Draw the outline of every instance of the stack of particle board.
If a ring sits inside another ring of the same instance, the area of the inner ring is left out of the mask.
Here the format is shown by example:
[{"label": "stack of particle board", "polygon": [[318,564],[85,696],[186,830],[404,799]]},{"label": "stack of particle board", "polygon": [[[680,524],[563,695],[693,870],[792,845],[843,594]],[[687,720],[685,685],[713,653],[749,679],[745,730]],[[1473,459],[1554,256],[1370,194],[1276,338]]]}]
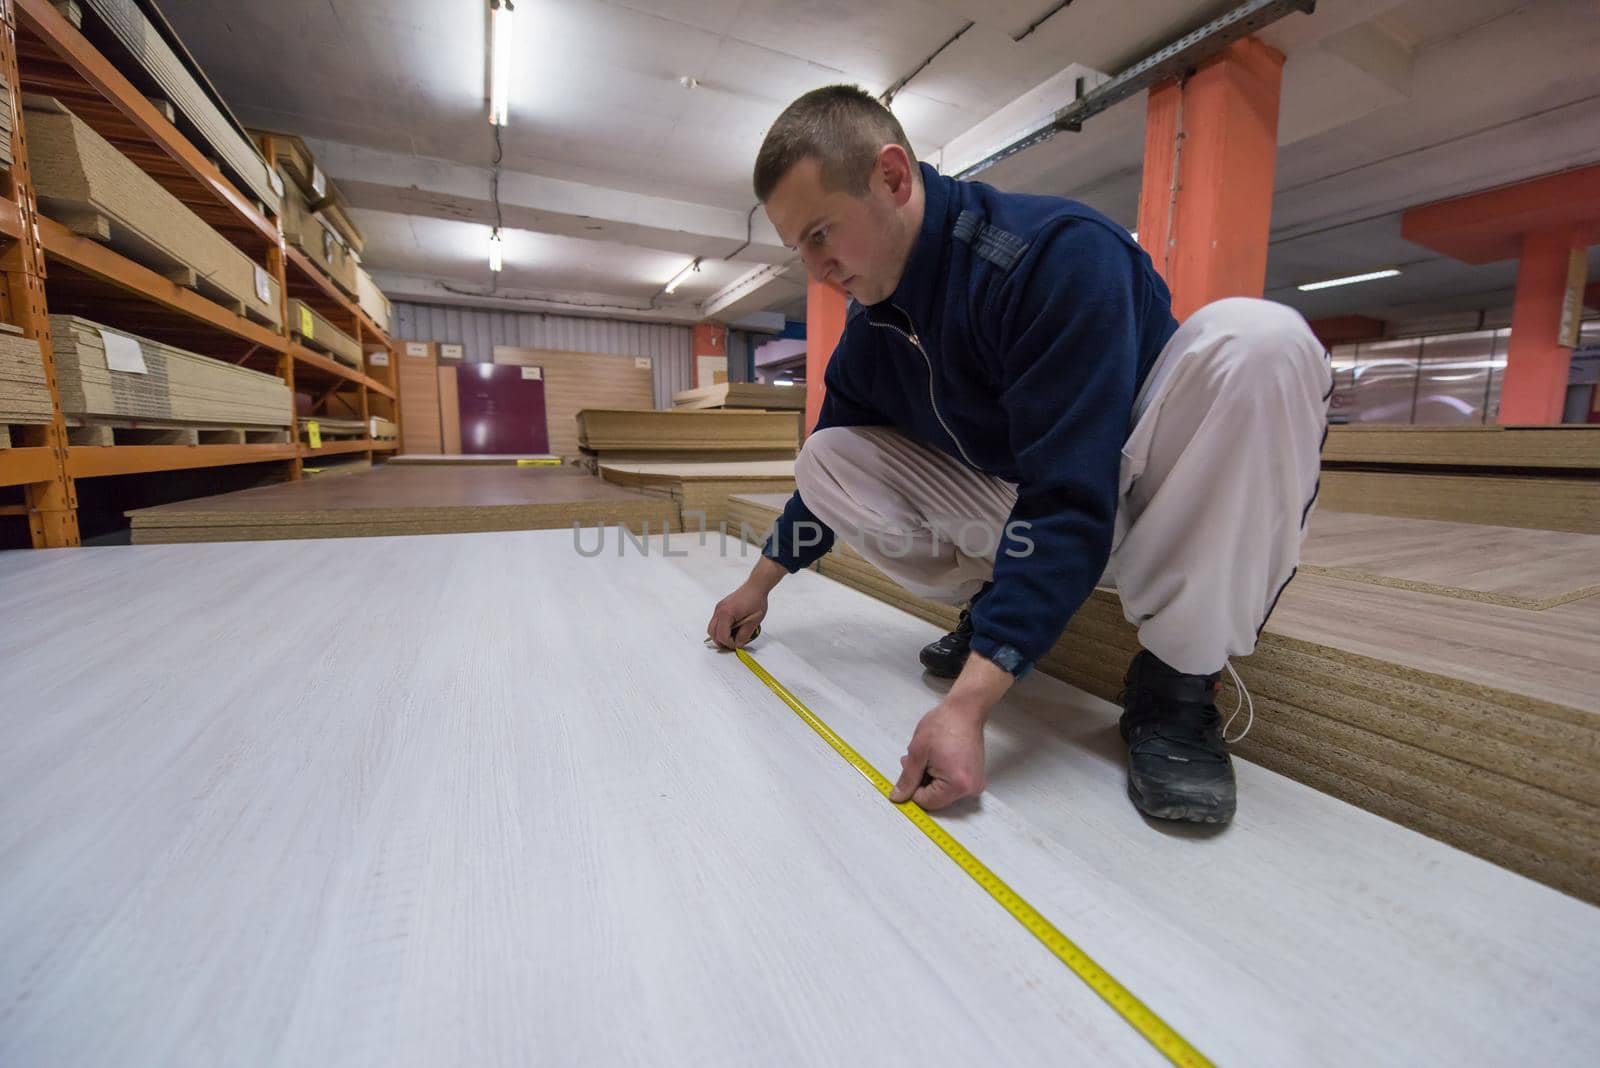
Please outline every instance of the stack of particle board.
[{"label": "stack of particle board", "polygon": [[279,173],[298,188],[308,210],[317,213],[336,233],[346,246],[359,256],[364,250],[364,237],[350,216],[349,207],[337,187],[317,165],[314,156],[304,141],[295,135],[263,130],[251,131],[263,146],[270,140]]},{"label": "stack of particle board", "polygon": [[434,467],[385,465],[367,473],[320,483],[293,482],[130,512],[135,544],[378,536],[623,525],[638,535],[679,529],[672,500],[612,485],[572,468],[497,466]]},{"label": "stack of particle board", "polygon": [[333,324],[304,301],[292,298],[289,303],[290,331],[309,347],[328,354],[343,364],[358,369],[362,367],[362,350],[358,342]]},{"label": "stack of particle board", "polygon": [[[1600,645],[1600,537],[1443,523],[1424,533],[1402,522],[1362,517],[1365,545],[1403,547],[1384,563],[1350,546],[1354,520],[1332,513],[1314,515],[1302,574],[1286,589],[1253,655],[1234,664],[1254,699],[1255,724],[1236,750],[1241,756],[1590,902],[1600,902],[1600,696],[1593,682],[1593,650]],[[1126,664],[1140,646],[1113,590],[1096,590],[1039,668],[1099,696],[1115,701]],[[849,547],[840,546],[820,562],[820,572],[945,627],[954,626],[956,610],[906,593]],[[761,537],[788,498],[780,495],[740,495],[729,501],[730,520]],[[1313,573],[1320,566],[1357,563],[1341,575]],[[1230,685],[1218,702],[1226,712],[1237,702]],[[1432,541],[1431,553],[1419,549],[1421,535]]]},{"label": "stack of particle board", "polygon": [[802,411],[805,406],[805,390],[760,383],[721,383],[713,386],[677,392],[673,397],[675,409],[739,408],[765,410],[789,410]]},{"label": "stack of particle board", "polygon": [[286,240],[306,254],[339,288],[352,295],[356,294],[358,264],[354,255],[327,220],[312,210],[305,195],[291,179],[286,179],[281,222]]},{"label": "stack of particle board", "polygon": [[[292,397],[287,385],[278,378],[119,331],[75,316],[51,315],[51,334],[62,412],[73,422],[89,425],[162,423],[195,427],[282,428],[293,426]],[[121,369],[129,358],[143,366],[143,371]]]},{"label": "stack of particle board", "polygon": [[365,269],[358,266],[356,270],[356,297],[358,305],[369,315],[377,326],[387,334],[392,333],[392,307],[388,299],[382,292]]},{"label": "stack of particle board", "polygon": [[12,107],[9,81],[0,73],[0,168],[9,169],[13,166],[12,137],[16,121]]},{"label": "stack of particle board", "polygon": [[372,415],[369,419],[369,436],[376,441],[392,441],[398,439],[398,427],[396,423],[386,418]]},{"label": "stack of particle board", "polygon": [[[197,78],[162,33],[162,29],[150,21],[138,0],[81,0],[73,6],[80,17],[85,7],[100,20],[139,69],[141,88],[167,100],[192,129],[184,131],[219,159],[237,182],[274,214],[278,213],[279,197],[273,186],[268,164],[235,121],[202,85],[203,75]],[[103,44],[97,27],[85,25],[83,18],[73,18],[97,44]],[[33,132],[29,127],[30,145]]]},{"label": "stack of particle board", "polygon": [[0,449],[11,445],[7,424],[24,425],[41,425],[50,423],[53,418],[52,405],[44,372],[39,342],[0,330]]},{"label": "stack of particle board", "polygon": [[281,321],[277,281],[86,124],[52,99],[29,97],[26,118],[34,183],[44,213],[77,233],[103,241],[128,257],[202,294],[234,312],[277,326]]},{"label": "stack of particle board", "polygon": [[610,482],[670,496],[678,506],[684,529],[716,529],[729,519],[729,499],[732,495],[792,492],[795,487],[793,460],[772,461],[708,463],[604,463],[598,466],[600,476]]},{"label": "stack of particle board", "polygon": [[588,452],[599,456],[601,462],[659,461],[778,460],[795,458],[799,445],[799,427],[793,413],[754,411],[646,411],[587,409],[578,413],[579,445]]},{"label": "stack of particle board", "polygon": [[320,440],[336,440],[357,439],[366,436],[368,425],[365,421],[358,419],[345,419],[324,417],[302,418],[299,421],[301,440],[309,443],[309,425],[313,423],[317,424]]},{"label": "stack of particle board", "polygon": [[1600,426],[1494,427],[1332,426],[1324,451],[1321,499],[1324,508],[1383,515],[1600,534]]}]

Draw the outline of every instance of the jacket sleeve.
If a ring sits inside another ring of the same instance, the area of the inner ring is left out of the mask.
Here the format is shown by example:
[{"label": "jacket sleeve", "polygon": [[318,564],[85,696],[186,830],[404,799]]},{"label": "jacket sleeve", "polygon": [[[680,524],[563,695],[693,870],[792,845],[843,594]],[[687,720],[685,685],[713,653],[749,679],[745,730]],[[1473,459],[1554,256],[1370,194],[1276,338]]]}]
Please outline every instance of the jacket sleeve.
[{"label": "jacket sleeve", "polygon": [[[829,552],[834,542],[834,532],[807,507],[797,488],[778,518],[763,548],[763,555],[779,563],[791,574],[808,566]],[[886,425],[887,419],[874,409],[866,397],[867,391],[853,380],[847,346],[850,339],[849,323],[830,360],[824,376],[826,390],[817,423],[811,433],[833,427]]]},{"label": "jacket sleeve", "polygon": [[993,587],[973,608],[974,650],[1020,678],[1049,650],[1099,580],[1109,559],[1117,504],[1121,454],[1135,396],[1139,356],[1139,312],[1146,302],[1148,283],[1137,250],[1097,223],[1071,223],[1036,241],[986,303],[983,322],[993,323],[1002,404],[1009,416],[1011,445],[1020,471],[1019,493],[997,552]]}]

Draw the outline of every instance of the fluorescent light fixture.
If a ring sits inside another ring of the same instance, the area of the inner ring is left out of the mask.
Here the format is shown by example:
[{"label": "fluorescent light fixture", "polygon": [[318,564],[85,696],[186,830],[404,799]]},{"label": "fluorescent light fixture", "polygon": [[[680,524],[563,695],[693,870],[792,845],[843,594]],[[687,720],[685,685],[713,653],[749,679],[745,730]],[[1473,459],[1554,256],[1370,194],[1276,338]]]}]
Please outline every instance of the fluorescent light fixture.
[{"label": "fluorescent light fixture", "polygon": [[674,293],[684,281],[693,273],[697,273],[700,269],[701,258],[697,257],[671,278],[664,287],[664,292],[669,295]]},{"label": "fluorescent light fixture", "polygon": [[1398,276],[1401,272],[1397,269],[1390,268],[1367,273],[1337,278],[1311,283],[1299,285],[1296,289],[1306,292]]},{"label": "fluorescent light fixture", "polygon": [[781,387],[792,387],[796,386],[796,381],[792,379],[777,379],[771,384]]},{"label": "fluorescent light fixture", "polygon": [[512,40],[512,17],[514,8],[511,0],[491,0],[491,51],[489,120],[493,125],[504,126],[508,124],[509,86]]},{"label": "fluorescent light fixture", "polygon": [[500,272],[503,268],[503,243],[497,228],[491,234],[489,240],[489,264],[491,272]]}]

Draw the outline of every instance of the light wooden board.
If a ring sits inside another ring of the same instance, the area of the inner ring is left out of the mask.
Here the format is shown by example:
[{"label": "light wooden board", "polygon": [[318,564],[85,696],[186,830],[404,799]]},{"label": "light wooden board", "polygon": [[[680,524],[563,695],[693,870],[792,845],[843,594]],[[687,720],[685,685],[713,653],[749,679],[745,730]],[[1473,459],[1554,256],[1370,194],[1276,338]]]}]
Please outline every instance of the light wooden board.
[{"label": "light wooden board", "polygon": [[1319,508],[1350,512],[1600,535],[1600,478],[1588,476],[1552,478],[1494,474],[1477,475],[1324,469],[1321,476]]},{"label": "light wooden board", "polygon": [[805,392],[803,388],[784,387],[759,383],[725,383],[673,393],[674,408],[683,409],[740,408],[770,410],[803,410],[805,406]]},{"label": "light wooden board", "polygon": [[442,446],[445,454],[458,454],[462,451],[457,366],[453,361],[439,367],[437,372]]},{"label": "light wooden board", "polygon": [[493,361],[498,364],[541,367],[545,386],[545,403],[550,452],[566,457],[576,457],[579,453],[577,414],[585,408],[650,409],[654,407],[652,362],[646,357],[567,352],[555,350],[494,346]]},{"label": "light wooden board", "polygon": [[1511,427],[1331,426],[1322,461],[1329,464],[1435,465],[1496,468],[1584,468],[1600,472],[1600,426]]},{"label": "light wooden board", "polygon": [[610,450],[634,450],[699,452],[704,451],[785,450],[792,456],[800,448],[799,421],[793,412],[764,412],[741,410],[688,410],[642,411],[587,408],[578,413],[579,444],[587,450],[604,453]]},{"label": "light wooden board", "polygon": [[[399,401],[403,453],[439,454],[444,451],[439,388],[437,345],[433,343],[402,342],[395,357],[398,362],[400,390]],[[414,355],[408,350],[417,345],[422,345],[422,356]]]},{"label": "light wooden board", "polygon": [[1346,513],[1320,510],[1312,516],[1302,553],[1301,572],[1529,609],[1544,609],[1600,593],[1600,536]]},{"label": "light wooden board", "polygon": [[359,369],[362,365],[363,357],[362,347],[355,339],[340,329],[304,301],[292,298],[289,302],[289,328],[292,334],[299,337],[311,348],[327,353],[345,365]]},{"label": "light wooden board", "polygon": [[[754,558],[679,538],[680,557],[576,558],[568,532],[281,545],[187,546],[0,555],[11,626],[0,632],[0,662],[14,697],[0,713],[0,1004],[4,1063],[761,1063],[912,1062],[1160,1064],[1158,1057],[736,663],[699,645],[710,604],[740,580]],[[957,836],[1220,1064],[1586,1064],[1600,1037],[1600,912],[1244,762],[1239,819],[1221,834],[1150,827],[1125,800],[1114,708],[1036,673],[1014,689],[989,726],[989,792],[944,819]],[[808,573],[780,586],[758,656],[878,767],[892,769],[914,722],[939,696],[913,663],[934,628]],[[180,607],[160,629],[145,625],[154,601]],[[263,616],[299,621],[251,642]]]}]

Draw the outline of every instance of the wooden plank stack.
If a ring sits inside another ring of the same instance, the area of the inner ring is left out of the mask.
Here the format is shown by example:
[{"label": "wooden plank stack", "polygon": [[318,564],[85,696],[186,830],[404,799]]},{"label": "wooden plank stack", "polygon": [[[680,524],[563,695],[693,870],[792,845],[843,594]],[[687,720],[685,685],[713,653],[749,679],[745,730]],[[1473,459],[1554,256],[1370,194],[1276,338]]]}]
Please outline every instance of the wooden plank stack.
[{"label": "wooden plank stack", "polygon": [[673,395],[674,407],[678,409],[703,409],[736,408],[774,411],[781,410],[803,411],[805,406],[805,392],[803,388],[786,387],[760,383],[721,383],[709,387],[680,391]]},{"label": "wooden plank stack", "polygon": [[439,387],[439,368],[435,343],[410,341],[401,344],[398,357],[400,421],[402,429],[401,451],[428,454],[444,453]]},{"label": "wooden plank stack", "polygon": [[800,445],[799,426],[793,412],[732,411],[655,411],[588,409],[578,412],[579,447],[598,457],[601,463],[639,461],[793,460]]},{"label": "wooden plank stack", "polygon": [[305,194],[291,177],[285,176],[284,183],[283,209],[280,217],[286,240],[306,254],[338,287],[353,297],[358,290],[357,260],[330,222],[314,211]]},{"label": "wooden plank stack", "polygon": [[[129,426],[159,424],[205,428],[220,427],[277,430],[293,426],[292,396],[286,384],[278,378],[119,331],[76,316],[52,315],[51,334],[62,411],[71,421],[86,425]],[[106,333],[130,339],[137,345],[147,371],[143,374],[114,370],[108,365]]]},{"label": "wooden plank stack", "polygon": [[[1600,903],[1600,696],[1592,682],[1593,650],[1600,646],[1600,595],[1535,612],[1456,597],[1303,574],[1287,588],[1253,655],[1234,664],[1254,699],[1255,723],[1234,751],[1250,760],[1592,903]],[[1140,645],[1113,590],[1096,590],[1038,668],[1105,699],[1116,701],[1124,669]],[[957,609],[910,595],[847,547],[839,546],[819,563],[820,572],[948,629],[954,626]],[[752,532],[768,530],[787,498],[780,495],[739,495],[729,500],[729,518]],[[1600,583],[1599,553],[1573,584],[1578,587]],[[1238,695],[1226,691],[1218,705],[1230,710]]]},{"label": "wooden plank stack", "polygon": [[343,364],[358,369],[362,367],[363,354],[359,343],[348,334],[338,328],[308,304],[297,298],[289,301],[290,329],[293,334],[309,347],[327,354]]},{"label": "wooden plank stack", "polygon": [[12,106],[12,99],[8,80],[0,73],[0,168],[8,170],[14,165],[12,142],[16,121]]},{"label": "wooden plank stack", "polygon": [[320,439],[324,441],[358,439],[366,436],[369,424],[365,421],[358,419],[348,419],[320,416],[315,418],[305,417],[300,419],[299,424],[301,440],[310,444],[309,426],[316,423]]},{"label": "wooden plank stack", "polygon": [[754,462],[696,463],[604,463],[599,466],[599,474],[605,481],[670,496],[678,507],[683,528],[687,530],[718,529],[729,520],[729,498],[738,494],[791,493],[795,487],[793,460],[775,460]]},{"label": "wooden plank stack", "polygon": [[1332,426],[1324,449],[1321,501],[1324,508],[1370,514],[1586,533],[1600,533],[1600,426],[1494,427]]},{"label": "wooden plank stack", "polygon": [[369,436],[376,441],[396,441],[399,435],[397,424],[392,420],[379,416],[370,416],[369,421]]},{"label": "wooden plank stack", "polygon": [[678,530],[676,507],[670,499],[612,485],[572,468],[498,466],[383,466],[369,472],[327,482],[292,482],[129,512],[135,544],[355,537],[562,528],[621,525],[638,535]]},{"label": "wooden plank stack", "polygon": [[356,269],[356,297],[358,305],[371,317],[376,325],[387,334],[392,334],[392,305],[365,269],[359,266]]},{"label": "wooden plank stack", "polygon": [[541,367],[544,385],[549,450],[554,454],[575,459],[581,455],[577,417],[581,410],[593,408],[622,409],[650,409],[654,407],[652,362],[646,357],[640,357],[496,346],[493,351],[493,361],[498,364]]},{"label": "wooden plank stack", "polygon": [[281,321],[277,281],[92,129],[51,98],[28,97],[26,119],[32,171],[38,197],[45,214],[79,234],[105,242],[123,254],[237,313],[277,327]]},{"label": "wooden plank stack", "polygon": [[0,331],[0,449],[12,445],[7,425],[44,425],[53,421],[52,407],[38,341],[22,337],[7,331]]}]

